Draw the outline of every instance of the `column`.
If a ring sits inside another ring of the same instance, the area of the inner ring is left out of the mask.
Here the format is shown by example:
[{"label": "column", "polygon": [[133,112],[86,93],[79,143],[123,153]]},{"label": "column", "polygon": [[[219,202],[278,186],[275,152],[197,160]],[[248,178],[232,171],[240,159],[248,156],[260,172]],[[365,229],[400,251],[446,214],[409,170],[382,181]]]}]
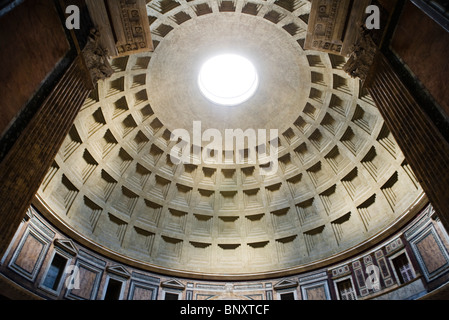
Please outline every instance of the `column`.
[{"label": "column", "polygon": [[444,225],[449,231],[449,144],[441,134],[413,97],[409,90],[402,82],[389,62],[383,54],[379,51],[370,75],[365,84],[400,147],[422,186]]},{"label": "column", "polygon": [[46,173],[70,129],[79,110],[92,89],[86,77],[87,73],[82,59],[78,56],[47,98],[27,127],[18,139],[0,166],[0,217],[1,221],[0,228],[0,255],[4,254],[28,208]]}]

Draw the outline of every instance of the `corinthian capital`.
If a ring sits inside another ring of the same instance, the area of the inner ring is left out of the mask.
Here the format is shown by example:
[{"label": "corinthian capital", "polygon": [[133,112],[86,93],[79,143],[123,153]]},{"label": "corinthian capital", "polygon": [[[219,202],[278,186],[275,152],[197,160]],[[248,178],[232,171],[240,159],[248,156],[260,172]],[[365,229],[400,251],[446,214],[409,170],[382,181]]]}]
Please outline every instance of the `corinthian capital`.
[{"label": "corinthian capital", "polygon": [[101,46],[100,41],[100,33],[98,30],[92,29],[86,45],[82,52],[85,62],[90,74],[92,81],[95,85],[99,80],[103,80],[109,78],[114,72],[109,62],[109,55],[107,50]]}]

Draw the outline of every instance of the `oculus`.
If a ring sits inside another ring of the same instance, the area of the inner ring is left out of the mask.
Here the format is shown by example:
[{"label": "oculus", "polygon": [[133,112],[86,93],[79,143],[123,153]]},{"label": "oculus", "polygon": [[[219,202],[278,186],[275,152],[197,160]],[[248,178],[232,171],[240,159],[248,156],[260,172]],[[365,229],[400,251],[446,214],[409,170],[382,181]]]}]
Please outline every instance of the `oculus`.
[{"label": "oculus", "polygon": [[199,73],[198,80],[199,89],[206,98],[215,104],[225,106],[237,106],[249,100],[256,93],[259,83],[259,79],[257,71],[253,64],[247,59],[239,55],[233,54],[223,54],[214,57],[206,61],[202,66]]}]

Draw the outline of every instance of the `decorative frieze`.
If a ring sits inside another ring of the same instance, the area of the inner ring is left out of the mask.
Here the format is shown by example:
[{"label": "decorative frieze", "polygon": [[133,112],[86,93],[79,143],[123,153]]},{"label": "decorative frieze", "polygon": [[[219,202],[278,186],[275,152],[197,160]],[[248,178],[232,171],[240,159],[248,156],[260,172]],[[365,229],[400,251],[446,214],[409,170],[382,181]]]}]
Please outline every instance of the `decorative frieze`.
[{"label": "decorative frieze", "polygon": [[356,1],[344,0],[312,0],[312,6],[308,23],[308,30],[304,48],[310,50],[325,52],[346,57],[352,52],[351,47],[355,44],[358,37],[358,26],[364,24],[364,20],[366,13],[366,8],[371,4],[371,0],[360,0]]},{"label": "decorative frieze", "polygon": [[305,44],[305,49],[316,50],[336,54],[341,54],[343,45],[345,23],[346,23],[350,2],[349,0],[314,0],[312,3],[312,7],[309,19],[309,25],[308,32]]},{"label": "decorative frieze", "polygon": [[307,35],[304,47],[306,49],[324,52],[349,58],[343,68],[351,77],[365,80],[372,66],[377,49],[376,45],[367,31],[363,26],[366,8],[371,2],[371,0],[361,0],[353,2],[348,0],[313,0],[309,21]]},{"label": "decorative frieze", "polygon": [[391,242],[385,247],[387,255],[390,255],[400,249],[404,246],[402,241],[401,238],[397,238]]},{"label": "decorative frieze", "polygon": [[146,9],[146,0],[86,0],[89,10],[89,12],[96,27],[101,32],[101,43],[111,57],[124,56],[137,53],[152,51],[153,47]]},{"label": "decorative frieze", "polygon": [[347,275],[351,273],[349,266],[350,265],[344,265],[337,268],[331,270],[331,274],[333,279],[334,279]]}]

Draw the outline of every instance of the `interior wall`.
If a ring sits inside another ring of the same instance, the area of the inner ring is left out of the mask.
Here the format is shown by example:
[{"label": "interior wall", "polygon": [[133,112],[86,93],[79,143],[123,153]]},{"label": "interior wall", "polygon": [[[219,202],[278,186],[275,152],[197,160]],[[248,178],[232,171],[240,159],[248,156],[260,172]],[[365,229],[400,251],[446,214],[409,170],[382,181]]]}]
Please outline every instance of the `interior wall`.
[{"label": "interior wall", "polygon": [[13,10],[0,17],[0,61],[2,61],[2,71],[0,75],[0,95],[1,99],[0,118],[0,137],[4,136],[5,132],[26,104],[35,94],[47,77],[55,68],[59,62],[68,52],[70,48],[60,19],[53,1],[43,0],[26,0]]},{"label": "interior wall", "polygon": [[447,80],[447,76],[449,69],[449,60],[446,53],[449,52],[449,37],[446,31],[411,2],[407,1],[405,5],[394,35],[391,42],[391,47],[413,74],[416,78],[429,92],[439,105],[446,119],[449,119],[449,92],[446,87]]},{"label": "interior wall", "polygon": [[[8,251],[0,260],[0,295],[7,299],[70,300],[102,300],[106,298],[109,280],[113,279],[121,285],[120,293],[114,298],[121,300],[167,300],[167,294],[175,295],[177,300],[281,300],[287,295],[296,300],[342,300],[339,284],[349,281],[350,285],[347,289],[350,294],[347,298],[362,300],[407,300],[445,298],[448,294],[438,288],[445,288],[449,277],[449,238],[431,205],[424,207],[412,221],[391,237],[360,254],[330,265],[307,272],[280,277],[266,278],[244,281],[223,281],[184,277],[179,277],[167,274],[157,273],[115,260],[95,252],[75,241],[46,221],[34,207],[30,208],[26,217],[18,229]],[[65,259],[65,266],[58,281],[50,287],[46,281],[55,253]],[[408,270],[405,275],[403,271],[399,273],[396,265],[398,257],[403,257],[408,261],[404,270]],[[372,277],[372,270],[379,270],[377,278]],[[68,286],[68,278],[73,280],[73,286]],[[77,276],[70,277],[74,269]]]}]

